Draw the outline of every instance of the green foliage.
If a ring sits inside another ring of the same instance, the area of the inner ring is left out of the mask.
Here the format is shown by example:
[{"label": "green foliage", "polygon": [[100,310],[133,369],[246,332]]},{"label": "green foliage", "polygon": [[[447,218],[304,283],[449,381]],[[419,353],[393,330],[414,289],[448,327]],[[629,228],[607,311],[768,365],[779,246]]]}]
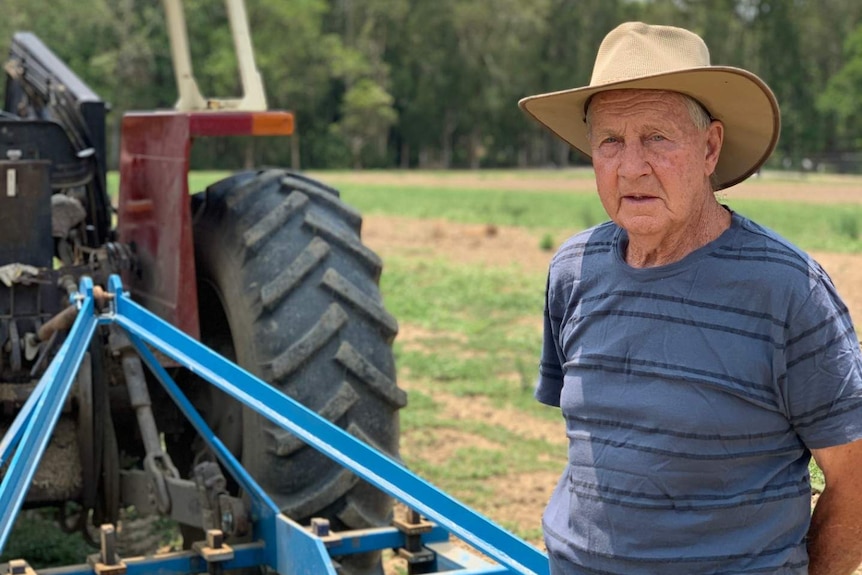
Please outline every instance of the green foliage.
[{"label": "green foliage", "polygon": [[[349,144],[354,168],[361,168],[363,164],[362,159],[363,152],[369,143],[375,139],[384,139],[389,129],[397,121],[397,112],[392,108],[393,98],[384,88],[368,78],[363,78],[348,89],[345,94],[342,106],[342,119],[337,125],[338,133],[342,134]],[[380,152],[385,151],[385,147]]]},{"label": "green foliage", "polygon": [[[653,0],[645,3],[622,0],[555,0],[478,2],[470,0],[368,0],[360,2],[321,0],[246,0],[253,42],[270,105],[296,112],[298,135],[290,146],[281,138],[252,143],[235,139],[220,144],[199,143],[198,159],[200,168],[225,168],[251,163],[289,166],[295,151],[302,166],[325,168],[356,166],[461,167],[568,165],[582,161],[565,145],[553,140],[520,112],[515,102],[526,95],[587,84],[598,44],[609,29],[626,20],[681,25],[700,33],[709,45],[713,63],[745,67],[762,76],[778,96],[784,117],[782,136],[774,163],[806,157],[826,158],[857,148],[862,137],[858,104],[861,3],[844,0],[771,2]],[[167,108],[178,99],[160,3],[129,0],[4,0],[0,42],[6,46],[13,31],[28,29],[36,33],[113,107],[109,123],[110,162],[117,165],[120,118],[125,110]],[[239,96],[240,86],[223,4],[206,0],[184,1],[195,73],[205,96]]]},{"label": "green foliage", "polygon": [[51,515],[51,510],[44,511],[30,511],[22,512],[0,558],[0,563],[15,559],[26,558],[32,568],[38,569],[83,562],[87,556],[96,551],[87,544],[80,533],[66,534],[61,531]]},{"label": "green foliage", "polygon": [[858,96],[862,91],[862,24],[846,39],[844,47],[845,62],[841,69],[830,78],[826,88],[817,100],[818,107],[823,111],[833,113],[838,121],[837,125],[838,131],[846,145],[857,147],[862,143],[861,121],[862,109]]}]

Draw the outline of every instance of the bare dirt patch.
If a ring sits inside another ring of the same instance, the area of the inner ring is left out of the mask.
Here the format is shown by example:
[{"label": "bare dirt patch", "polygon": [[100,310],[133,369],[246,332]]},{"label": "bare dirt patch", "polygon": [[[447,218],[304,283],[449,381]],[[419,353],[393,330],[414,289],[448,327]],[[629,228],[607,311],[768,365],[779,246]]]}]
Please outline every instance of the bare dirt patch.
[{"label": "bare dirt patch", "polygon": [[[596,193],[590,168],[572,168],[561,170],[508,171],[456,171],[442,172],[402,171],[327,172],[316,174],[324,181],[336,186],[344,182],[406,187],[424,186],[439,188],[451,188],[572,193]],[[718,193],[729,198],[763,199],[772,200],[817,203],[836,203],[857,204],[862,203],[862,182],[858,177],[850,176],[818,174],[798,174],[768,171]]]},{"label": "bare dirt patch", "polygon": [[[528,273],[546,273],[553,252],[540,248],[541,238],[539,233],[516,227],[494,226],[492,233],[486,225],[456,223],[443,220],[425,220],[388,216],[367,216],[365,220],[363,237],[368,246],[382,256],[385,263],[386,257],[421,257],[438,258],[460,264],[490,266],[517,266]],[[862,321],[862,255],[812,252],[812,256],[823,266],[832,279],[849,308],[854,319]],[[559,244],[566,238],[555,238]]]},{"label": "bare dirt patch", "polygon": [[482,398],[477,397],[463,398],[450,394],[434,391],[433,400],[442,406],[441,415],[446,418],[456,420],[478,420],[493,426],[513,433],[527,439],[536,439],[552,443],[557,443],[563,451],[567,443],[562,417],[559,422],[551,422],[530,417],[514,409],[496,407]]},{"label": "bare dirt patch", "polygon": [[470,448],[488,451],[502,451],[505,447],[501,443],[492,441],[482,436],[455,429],[444,427],[435,427],[431,436],[423,431],[412,433],[403,433],[401,440],[401,449],[405,454],[414,451],[421,451],[423,460],[433,465],[441,465],[456,459],[459,449]]},{"label": "bare dirt patch", "polygon": [[859,179],[854,177],[813,175],[807,176],[802,175],[792,178],[768,173],[759,178],[752,178],[738,185],[718,193],[720,197],[748,199],[759,199],[789,202],[844,204],[862,204],[862,190]]},{"label": "bare dirt patch", "polygon": [[420,219],[392,216],[366,216],[363,228],[363,239],[368,246],[382,256],[385,263],[387,257],[420,257],[444,259],[453,263],[489,266],[519,266],[527,272],[546,273],[553,251],[540,249],[541,235],[523,228],[456,223],[444,220]]}]

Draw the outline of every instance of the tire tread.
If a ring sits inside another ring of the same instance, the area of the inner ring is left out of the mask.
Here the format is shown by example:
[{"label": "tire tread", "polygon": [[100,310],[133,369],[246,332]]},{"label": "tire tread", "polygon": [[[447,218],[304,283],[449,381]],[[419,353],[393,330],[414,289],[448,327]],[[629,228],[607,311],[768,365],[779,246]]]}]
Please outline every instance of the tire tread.
[{"label": "tire tread", "polygon": [[349,343],[345,341],[341,343],[334,358],[358,379],[366,384],[369,389],[398,409],[407,405],[407,396],[405,392],[397,387],[394,381],[381,372]]},{"label": "tire tread", "polygon": [[333,338],[349,319],[348,315],[340,305],[332,303],[318,321],[303,337],[274,359],[272,363],[272,371],[276,380],[282,380],[291,374],[303,364],[329,341]]},{"label": "tire tread", "polygon": [[398,324],[396,320],[379,302],[363,293],[360,289],[340,274],[333,268],[328,268],[321,280],[321,285],[329,289],[335,294],[376,323],[387,341],[391,342],[394,338],[398,331]]}]

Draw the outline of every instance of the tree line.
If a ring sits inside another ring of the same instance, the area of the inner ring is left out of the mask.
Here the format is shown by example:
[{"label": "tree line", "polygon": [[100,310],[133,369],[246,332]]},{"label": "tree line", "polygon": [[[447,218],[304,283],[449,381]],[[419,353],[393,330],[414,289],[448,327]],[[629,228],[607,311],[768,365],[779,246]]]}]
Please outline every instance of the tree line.
[{"label": "tree line", "polygon": [[[245,138],[196,142],[193,157],[196,167],[230,169],[260,163],[307,168],[456,168],[562,166],[584,163],[584,158],[538,128],[515,105],[522,96],[588,84],[598,44],[608,31],[626,19],[682,26],[699,33],[709,45],[713,64],[744,67],[760,75],[776,93],[782,109],[782,135],[771,163],[775,167],[862,172],[862,3],[854,0],[464,0],[246,0],[255,51],[271,107],[295,111],[297,135],[281,141]],[[111,106],[110,135],[112,162],[116,162],[122,112],[172,107],[177,97],[162,4],[155,0],[3,0],[4,17],[0,22],[0,40],[8,44],[14,30],[32,30]],[[240,85],[224,8],[219,0],[184,1],[195,73],[205,96],[238,97]]]}]

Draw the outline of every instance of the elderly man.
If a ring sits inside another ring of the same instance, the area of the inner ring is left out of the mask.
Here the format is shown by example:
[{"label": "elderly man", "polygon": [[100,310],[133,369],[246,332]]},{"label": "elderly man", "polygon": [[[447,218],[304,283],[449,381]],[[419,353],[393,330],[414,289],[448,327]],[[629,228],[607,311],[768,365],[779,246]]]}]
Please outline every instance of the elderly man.
[{"label": "elderly man", "polygon": [[[610,32],[601,45],[589,87],[524,98],[520,107],[553,132],[592,158],[598,193],[611,221],[575,235],[562,246],[551,263],[546,296],[545,340],[536,395],[541,402],[561,407],[570,443],[568,465],[543,517],[552,574],[779,574],[844,575],[854,571],[862,557],[862,356],[849,314],[826,273],[810,257],[777,235],[718,203],[713,192],[744,180],[761,166],[775,146],[781,122],[773,93],[757,76],[736,68],[710,66],[708,50],[699,36],[678,28],[627,23]],[[811,454],[825,474],[826,486],[812,516],[808,466]]]}]

